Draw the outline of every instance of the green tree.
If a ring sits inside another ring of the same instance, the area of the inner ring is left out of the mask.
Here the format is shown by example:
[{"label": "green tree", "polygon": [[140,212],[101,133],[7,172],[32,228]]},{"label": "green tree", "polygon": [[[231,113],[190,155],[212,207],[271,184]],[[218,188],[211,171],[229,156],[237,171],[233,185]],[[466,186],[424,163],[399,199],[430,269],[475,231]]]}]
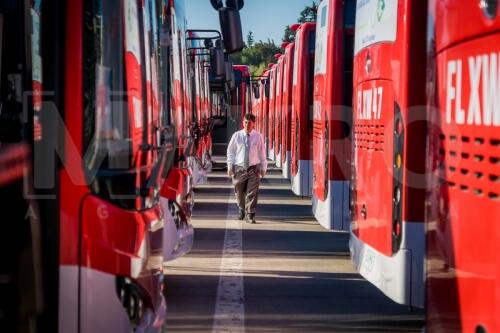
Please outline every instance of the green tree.
[{"label": "green tree", "polygon": [[249,31],[247,35],[247,41],[246,45],[249,47],[252,47],[254,44],[254,39],[253,32],[251,31]]},{"label": "green tree", "polygon": [[[312,22],[317,20],[317,12],[318,6],[315,1],[312,1],[310,6],[305,6],[305,8],[301,11],[300,16],[298,19],[298,23]],[[282,39],[283,42],[293,42],[295,39],[295,32],[291,30],[290,26],[288,25],[287,24],[284,31],[284,35]]]},{"label": "green tree", "polygon": [[318,5],[314,2],[316,1],[312,1],[310,6],[305,6],[305,8],[301,11],[300,16],[298,21],[299,23],[312,22],[317,20],[317,13]]},{"label": "green tree", "polygon": [[275,61],[274,55],[280,52],[280,48],[273,43],[269,38],[267,42],[260,41],[255,43],[251,46],[248,46],[242,50],[242,52],[230,56],[235,64],[242,64],[250,66],[250,70],[252,75],[260,75],[264,72],[267,67],[269,63]]},{"label": "green tree", "polygon": [[282,37],[282,42],[293,42],[295,39],[295,32],[293,31],[292,30],[288,24],[285,28],[284,35],[283,39]]}]

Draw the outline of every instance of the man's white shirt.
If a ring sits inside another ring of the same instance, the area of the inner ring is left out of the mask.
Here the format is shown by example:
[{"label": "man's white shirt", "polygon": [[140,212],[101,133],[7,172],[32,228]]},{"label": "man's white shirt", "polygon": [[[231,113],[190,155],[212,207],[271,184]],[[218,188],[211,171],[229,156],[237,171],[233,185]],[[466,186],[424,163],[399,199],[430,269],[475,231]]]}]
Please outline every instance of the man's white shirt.
[{"label": "man's white shirt", "polygon": [[[247,134],[244,129],[234,133],[229,143],[227,151],[227,161],[229,169],[233,165],[243,166],[245,158],[245,147],[247,140]],[[250,150],[249,153],[249,166],[260,165],[261,171],[266,172],[267,170],[267,161],[265,147],[263,137],[259,132],[252,130],[248,138]]]}]

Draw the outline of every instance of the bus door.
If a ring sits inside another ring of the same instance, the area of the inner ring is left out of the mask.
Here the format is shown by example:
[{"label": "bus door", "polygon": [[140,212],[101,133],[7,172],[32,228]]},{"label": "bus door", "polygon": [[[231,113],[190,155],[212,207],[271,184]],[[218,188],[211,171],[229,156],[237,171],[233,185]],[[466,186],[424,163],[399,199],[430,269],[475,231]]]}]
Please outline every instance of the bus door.
[{"label": "bus door", "polygon": [[[419,65],[425,63],[425,38],[426,22],[421,18],[426,16],[426,1],[398,0],[382,4],[378,1],[365,1],[358,5],[356,15],[353,110],[354,153],[352,203],[352,226],[350,246],[352,259],[357,269],[363,276],[397,303],[423,307],[423,283],[424,227],[423,223],[425,178],[424,174],[425,160],[425,68]],[[366,22],[373,22],[367,29]]]},{"label": "bus door", "polygon": [[313,80],[314,74],[314,59],[315,37],[315,23],[305,23],[296,30],[295,49],[293,72],[292,103],[291,120],[291,166],[290,164],[292,191],[297,195],[304,196],[311,196],[312,182],[312,157],[311,150],[312,144],[310,127],[312,123],[312,119],[311,115],[313,98],[313,85],[309,83]]},{"label": "bus door", "polygon": [[349,202],[349,190],[351,143],[350,130],[352,118],[351,99],[345,97],[352,84],[351,77],[345,73],[351,72],[352,64],[352,29],[355,10],[355,1],[330,0],[321,2],[318,8],[318,22],[316,28],[316,40],[314,82],[313,131],[313,189],[312,193],[313,211],[315,217],[322,226],[328,229],[348,231],[350,225]]},{"label": "bus door", "polygon": [[429,20],[433,29],[428,37],[429,52],[428,81],[433,89],[428,98],[428,116],[431,124],[429,138],[430,143],[428,172],[431,176],[430,194],[428,198],[426,270],[426,332],[500,332],[500,257],[498,249],[500,237],[500,99],[500,11],[496,1],[485,1],[480,4],[455,0],[431,1],[429,6]]}]

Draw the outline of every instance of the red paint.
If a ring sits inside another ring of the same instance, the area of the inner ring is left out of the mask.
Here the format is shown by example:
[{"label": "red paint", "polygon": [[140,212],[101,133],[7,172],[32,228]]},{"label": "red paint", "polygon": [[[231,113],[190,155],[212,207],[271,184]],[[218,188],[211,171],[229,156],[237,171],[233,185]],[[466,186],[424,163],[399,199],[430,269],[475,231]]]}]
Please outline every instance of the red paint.
[{"label": "red paint", "polygon": [[[380,253],[389,256],[398,251],[399,247],[392,238],[392,233],[398,226],[393,222],[395,212],[400,211],[399,223],[412,222],[420,222],[424,221],[425,153],[425,70],[417,63],[424,63],[426,22],[420,18],[425,17],[426,5],[423,1],[407,0],[398,2],[396,38],[394,42],[380,42],[361,49],[355,56],[354,67],[353,118],[355,187],[354,204],[353,233]],[[402,176],[399,180],[393,167],[396,162],[395,134],[395,119],[398,112],[402,115],[403,137],[401,149]],[[396,185],[401,187],[401,209],[392,205]],[[361,213],[366,209],[366,219]]]},{"label": "red paint", "polygon": [[275,149],[274,141],[275,123],[276,97],[276,64],[272,64],[272,65],[269,71],[270,88],[269,105],[269,111],[267,116],[268,132],[267,130],[268,136],[268,150]]},{"label": "red paint", "polygon": [[[434,29],[428,37],[429,42],[428,57],[428,80],[432,89],[428,97],[428,118],[434,126],[429,131],[430,160],[428,170],[432,186],[428,199],[426,276],[427,286],[427,311],[426,332],[478,332],[481,326],[485,332],[500,332],[500,257],[497,250],[500,239],[500,207],[498,197],[500,191],[498,159],[500,155],[500,122],[498,92],[500,81],[499,73],[500,17],[487,18],[477,3],[453,0],[431,1],[429,7],[429,18]],[[497,86],[491,90],[492,101],[491,108],[498,116],[497,121],[486,112],[489,92],[493,83]],[[496,60],[496,68],[491,67]]]},{"label": "red paint", "polygon": [[283,101],[283,86],[284,64],[284,59],[282,54],[277,61],[275,78],[276,79],[275,94],[275,99],[274,118],[273,122],[274,126],[274,151],[276,160],[277,162],[280,157],[279,153],[282,148],[281,144],[282,144],[281,138],[282,136],[282,118],[281,120]]},{"label": "red paint", "polygon": [[288,43],[286,46],[283,61],[283,82],[282,91],[281,116],[280,122],[281,124],[281,144],[282,148],[280,157],[283,163],[286,161],[286,153],[291,150],[291,116],[292,94],[293,73],[294,63],[294,57],[295,43]]},{"label": "red paint", "polygon": [[337,181],[350,180],[350,156],[351,138],[346,133],[345,127],[351,118],[351,111],[343,97],[345,87],[339,83],[344,81],[345,62],[343,49],[347,36],[352,36],[352,31],[344,28],[344,16],[343,1],[329,0],[327,14],[327,41],[325,45],[318,37],[316,44],[316,68],[321,57],[318,53],[318,46],[322,45],[323,52],[326,52],[325,67],[324,71],[315,70],[314,82],[313,137],[313,194],[319,201],[325,201],[328,195],[327,191],[328,181]]},{"label": "red paint", "polygon": [[309,46],[311,35],[315,33],[316,23],[305,23],[296,29],[296,35],[294,67],[297,72],[293,74],[292,100],[291,125],[291,173],[294,177],[298,171],[298,160],[311,160],[311,155],[312,143],[310,129],[312,121],[308,112],[312,111],[312,98],[309,97],[309,88],[313,73],[309,71],[310,64],[314,62],[314,50],[309,53]]}]

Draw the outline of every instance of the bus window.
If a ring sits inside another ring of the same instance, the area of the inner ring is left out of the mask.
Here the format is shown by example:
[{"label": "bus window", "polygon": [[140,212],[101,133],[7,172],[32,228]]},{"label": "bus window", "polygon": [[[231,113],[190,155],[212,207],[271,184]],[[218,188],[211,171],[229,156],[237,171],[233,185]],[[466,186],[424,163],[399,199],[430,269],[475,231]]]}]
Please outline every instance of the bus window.
[{"label": "bus window", "polygon": [[[123,92],[127,90],[125,83],[125,76],[123,15],[117,15],[125,10],[121,1],[117,0],[85,2],[84,47],[84,92],[84,118],[83,149],[85,156],[85,165],[90,176],[95,173],[96,177],[89,177],[92,193],[115,202],[127,208],[133,208],[135,200],[115,199],[117,195],[134,195],[136,190],[135,182],[132,177],[131,173],[119,172],[132,168],[132,155],[131,138],[129,132],[129,123],[127,98]],[[140,48],[137,40],[135,47],[128,45],[133,54],[140,60]],[[135,121],[135,127],[142,123],[142,114],[138,112]],[[101,173],[108,171],[114,170],[113,177],[100,177]],[[137,7],[131,10],[137,19]]]}]

